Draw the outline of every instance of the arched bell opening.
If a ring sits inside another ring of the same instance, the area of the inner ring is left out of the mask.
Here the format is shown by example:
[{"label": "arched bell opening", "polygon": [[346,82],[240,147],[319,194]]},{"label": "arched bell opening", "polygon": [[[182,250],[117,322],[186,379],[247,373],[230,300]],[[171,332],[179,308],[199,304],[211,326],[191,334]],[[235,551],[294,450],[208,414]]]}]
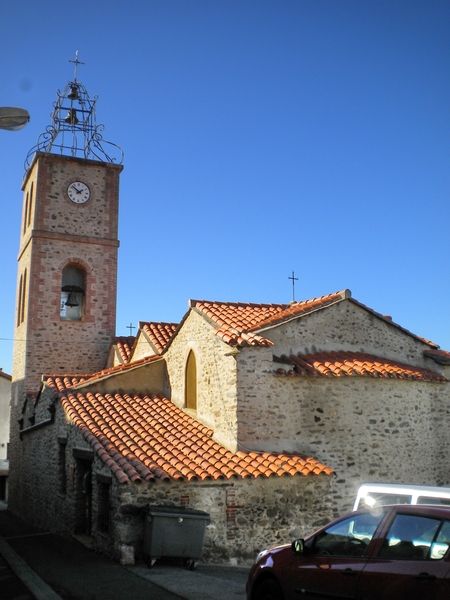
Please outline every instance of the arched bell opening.
[{"label": "arched bell opening", "polygon": [[86,281],[86,274],[84,270],[74,265],[68,265],[63,269],[62,276],[61,290],[60,313],[61,320],[69,320],[74,321],[82,319],[84,313]]}]

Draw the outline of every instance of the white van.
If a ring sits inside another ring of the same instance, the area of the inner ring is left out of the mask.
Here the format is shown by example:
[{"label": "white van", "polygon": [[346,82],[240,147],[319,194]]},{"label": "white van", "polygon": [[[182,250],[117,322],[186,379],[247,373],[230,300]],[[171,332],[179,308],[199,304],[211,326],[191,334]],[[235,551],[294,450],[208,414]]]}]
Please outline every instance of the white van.
[{"label": "white van", "polygon": [[414,485],[367,483],[360,486],[353,508],[354,511],[360,508],[368,508],[393,504],[429,504],[450,506],[450,487],[438,487]]}]

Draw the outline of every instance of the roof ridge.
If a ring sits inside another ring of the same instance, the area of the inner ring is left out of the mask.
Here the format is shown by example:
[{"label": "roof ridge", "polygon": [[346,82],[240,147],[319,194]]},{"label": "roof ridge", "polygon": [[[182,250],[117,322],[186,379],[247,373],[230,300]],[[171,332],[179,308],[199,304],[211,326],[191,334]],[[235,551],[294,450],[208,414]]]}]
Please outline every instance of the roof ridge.
[{"label": "roof ridge", "polygon": [[242,306],[256,307],[269,308],[273,307],[278,308],[288,307],[290,304],[282,303],[260,303],[236,301],[234,302],[230,301],[208,300],[199,300],[189,299],[189,307],[192,308],[199,304],[216,304],[220,305],[233,306],[237,307]]},{"label": "roof ridge", "polygon": [[179,323],[175,322],[159,321],[139,321],[139,326],[144,325],[161,325],[178,326]]},{"label": "roof ridge", "polygon": [[[275,362],[285,363],[297,366],[301,371],[293,374],[301,375],[308,374],[315,376],[340,376],[344,374],[349,375],[380,377],[388,377],[421,381],[444,382],[448,381],[443,375],[426,367],[410,364],[394,358],[389,358],[370,353],[347,350],[320,351],[311,353],[299,353],[295,355],[274,357]],[[283,369],[278,369],[277,374],[281,375],[286,374]]]},{"label": "roof ridge", "polygon": [[351,299],[351,292],[348,288],[343,290],[301,301],[291,303],[282,311],[274,315],[271,315],[256,325],[243,331],[257,331],[263,329],[268,325],[272,326],[282,322],[288,319],[294,319],[302,315],[301,309],[307,307],[311,307],[311,311],[318,310],[325,308],[331,304],[347,299]]}]

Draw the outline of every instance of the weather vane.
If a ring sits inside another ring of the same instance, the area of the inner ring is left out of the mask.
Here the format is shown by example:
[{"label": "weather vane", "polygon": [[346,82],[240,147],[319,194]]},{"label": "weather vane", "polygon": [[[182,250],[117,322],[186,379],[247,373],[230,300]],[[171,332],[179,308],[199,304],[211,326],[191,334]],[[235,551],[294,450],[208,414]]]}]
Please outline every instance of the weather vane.
[{"label": "weather vane", "polygon": [[74,59],[68,61],[74,64],[74,75],[73,80],[68,82],[63,91],[57,91],[57,97],[51,117],[53,121],[39,137],[37,143],[28,153],[25,163],[26,171],[30,166],[35,152],[58,152],[63,155],[121,164],[123,160],[123,150],[117,145],[104,139],[102,135],[104,127],[97,124],[95,110],[97,97],[90,97],[85,87],[77,78],[79,65],[86,64],[79,60],[79,53],[77,49]]}]

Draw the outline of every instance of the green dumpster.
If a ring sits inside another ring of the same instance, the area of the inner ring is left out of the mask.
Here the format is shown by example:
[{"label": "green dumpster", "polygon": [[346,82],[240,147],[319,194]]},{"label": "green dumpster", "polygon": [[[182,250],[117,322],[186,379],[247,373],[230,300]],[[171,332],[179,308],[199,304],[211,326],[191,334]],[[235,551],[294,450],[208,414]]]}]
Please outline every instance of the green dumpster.
[{"label": "green dumpster", "polygon": [[155,561],[161,558],[173,558],[182,559],[187,568],[195,568],[196,561],[201,557],[206,526],[210,521],[209,513],[184,507],[162,506],[150,506],[148,512],[145,524],[144,539],[144,554],[150,567],[154,565]]}]

